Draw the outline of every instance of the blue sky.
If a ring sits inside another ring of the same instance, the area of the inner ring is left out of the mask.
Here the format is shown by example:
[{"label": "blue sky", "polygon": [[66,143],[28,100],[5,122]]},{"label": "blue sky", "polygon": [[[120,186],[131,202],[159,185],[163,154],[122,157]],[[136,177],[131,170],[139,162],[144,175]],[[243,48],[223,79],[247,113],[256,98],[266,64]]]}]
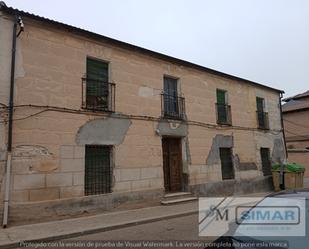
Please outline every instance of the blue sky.
[{"label": "blue sky", "polygon": [[214,69],[274,87],[285,90],[287,96],[293,95],[309,89],[309,1],[305,0],[167,0],[91,0],[87,1],[69,0],[4,0],[7,5],[72,25],[153,50],[196,63]]}]

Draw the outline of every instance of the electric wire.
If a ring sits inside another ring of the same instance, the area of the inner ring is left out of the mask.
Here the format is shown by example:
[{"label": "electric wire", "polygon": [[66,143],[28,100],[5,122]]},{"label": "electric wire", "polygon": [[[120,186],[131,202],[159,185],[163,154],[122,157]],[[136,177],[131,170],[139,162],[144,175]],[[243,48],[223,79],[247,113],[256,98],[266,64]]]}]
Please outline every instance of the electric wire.
[{"label": "electric wire", "polygon": [[[40,111],[21,118],[16,118],[12,121],[18,121],[25,120],[32,117],[36,116],[42,113],[50,111],[70,113],[77,114],[82,114],[94,116],[99,116],[106,117],[110,116],[110,113],[102,113],[102,112],[77,109],[65,108],[66,107],[49,106],[33,105],[29,104],[27,105],[18,105],[14,106],[15,109],[24,107],[37,108],[46,108]],[[240,130],[257,131],[261,131],[260,129],[251,127],[237,126],[228,125],[226,126],[221,126],[216,124],[206,123],[198,121],[190,120],[185,121],[190,125],[194,125],[211,129],[230,130]],[[162,119],[159,117],[146,116],[138,115],[132,115],[128,114],[116,113],[119,114],[112,117],[117,118],[123,119],[123,118],[139,120],[158,121]],[[278,130],[268,130],[266,131],[274,135],[278,135],[282,133],[282,129]],[[0,121],[0,123],[7,123],[7,121]]]}]

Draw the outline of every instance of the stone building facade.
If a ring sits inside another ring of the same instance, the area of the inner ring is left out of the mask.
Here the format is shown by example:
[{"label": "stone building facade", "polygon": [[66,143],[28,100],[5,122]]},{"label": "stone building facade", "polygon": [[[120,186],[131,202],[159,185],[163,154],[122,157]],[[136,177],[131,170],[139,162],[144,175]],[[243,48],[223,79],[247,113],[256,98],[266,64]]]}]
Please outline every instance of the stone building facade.
[{"label": "stone building facade", "polygon": [[[219,72],[96,34],[24,12],[18,11],[24,22],[25,30],[17,39],[14,108],[12,165],[10,195],[11,215],[17,215],[17,210],[26,210],[28,204],[39,209],[44,206],[51,208],[64,203],[70,207],[70,213],[76,207],[95,205],[108,208],[106,202],[111,205],[132,199],[160,197],[166,192],[191,191],[199,195],[228,194],[258,190],[253,188],[265,186],[268,174],[267,165],[270,161],[285,160],[285,152],[280,115],[280,99],[281,91],[256,83]],[[1,105],[0,136],[1,183],[5,176],[7,120],[12,39],[13,9],[2,5],[0,17],[1,48],[0,61],[0,101]],[[92,86],[90,74],[97,70],[106,72],[96,78]],[[105,166],[103,174],[92,156]],[[101,87],[100,81],[109,83]],[[264,148],[264,160],[260,155]]]}]

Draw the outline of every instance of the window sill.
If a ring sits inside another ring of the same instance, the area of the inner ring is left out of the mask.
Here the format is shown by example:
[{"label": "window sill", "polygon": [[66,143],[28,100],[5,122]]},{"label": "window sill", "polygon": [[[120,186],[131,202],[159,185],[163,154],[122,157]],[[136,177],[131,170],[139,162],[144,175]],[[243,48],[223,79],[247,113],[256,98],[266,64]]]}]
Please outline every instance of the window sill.
[{"label": "window sill", "polygon": [[264,127],[257,127],[257,129],[266,131],[270,130],[270,128]]},{"label": "window sill", "polygon": [[92,112],[100,112],[109,113],[113,113],[116,112],[108,108],[103,108],[87,107],[83,107],[85,106],[81,107],[82,110]]},{"label": "window sill", "polygon": [[232,123],[225,123],[217,122],[217,125],[222,126],[232,126]]},{"label": "window sill", "polygon": [[185,118],[183,117],[171,115],[164,115],[160,117],[164,118],[162,119],[166,119],[179,120],[185,120]]}]

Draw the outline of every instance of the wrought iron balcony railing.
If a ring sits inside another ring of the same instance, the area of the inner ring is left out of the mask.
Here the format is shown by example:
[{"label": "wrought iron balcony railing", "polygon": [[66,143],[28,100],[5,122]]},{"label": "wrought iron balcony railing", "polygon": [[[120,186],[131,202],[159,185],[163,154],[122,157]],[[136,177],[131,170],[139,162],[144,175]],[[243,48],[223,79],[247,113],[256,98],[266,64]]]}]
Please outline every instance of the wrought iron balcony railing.
[{"label": "wrought iron balcony railing", "polygon": [[220,104],[216,103],[216,108],[217,120],[217,124],[227,125],[231,125],[232,123],[231,110],[231,106],[229,105],[224,104]]},{"label": "wrought iron balcony railing", "polygon": [[177,119],[185,119],[185,98],[180,96],[166,94],[164,93],[162,94],[161,95],[161,103],[162,117],[166,118]]},{"label": "wrought iron balcony railing", "polygon": [[263,129],[268,130],[269,128],[269,121],[268,114],[267,112],[257,111],[257,119],[258,127],[259,129]]},{"label": "wrought iron balcony railing", "polygon": [[82,78],[82,106],[83,108],[97,111],[101,111],[114,112],[115,110],[115,85],[114,83],[106,82],[96,79],[86,78]]}]

